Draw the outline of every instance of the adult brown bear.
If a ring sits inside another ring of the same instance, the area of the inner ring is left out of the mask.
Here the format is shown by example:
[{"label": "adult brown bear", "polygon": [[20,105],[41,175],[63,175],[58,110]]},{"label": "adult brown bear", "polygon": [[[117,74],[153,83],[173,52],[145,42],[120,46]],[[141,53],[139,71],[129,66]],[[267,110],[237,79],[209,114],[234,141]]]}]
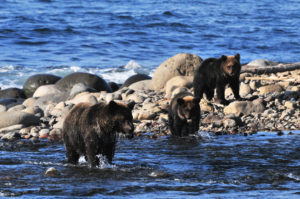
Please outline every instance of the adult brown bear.
[{"label": "adult brown bear", "polygon": [[190,134],[194,133],[199,130],[200,114],[200,105],[199,107],[200,98],[194,98],[194,97],[191,93],[187,92],[180,92],[172,99],[170,104],[168,116],[169,124],[169,128],[172,134],[172,135],[180,137],[189,135]]},{"label": "adult brown bear", "polygon": [[120,132],[124,133],[127,137],[132,138],[134,129],[133,118],[131,113],[134,103],[131,103],[127,105],[113,101],[108,102],[110,103],[100,103],[93,105],[86,103],[80,103],[74,106],[68,114],[65,119],[62,132],[64,142],[66,151],[67,162],[69,163],[76,164],[80,156],[84,155],[91,167],[99,166],[99,159],[96,155],[101,154],[107,158],[110,164],[115,153],[116,133]]},{"label": "adult brown bear", "polygon": [[214,89],[216,88],[217,95],[216,102],[220,103],[225,105],[229,103],[224,97],[225,87],[228,83],[234,93],[234,97],[238,100],[242,99],[239,94],[239,84],[240,86],[239,77],[241,68],[240,59],[240,55],[236,54],[235,56],[227,56],[223,55],[219,58],[209,58],[203,61],[199,68],[195,72],[193,84],[194,88],[194,93],[195,97],[199,97],[200,99],[203,97],[203,93],[205,93],[208,100],[212,99],[214,95]]}]

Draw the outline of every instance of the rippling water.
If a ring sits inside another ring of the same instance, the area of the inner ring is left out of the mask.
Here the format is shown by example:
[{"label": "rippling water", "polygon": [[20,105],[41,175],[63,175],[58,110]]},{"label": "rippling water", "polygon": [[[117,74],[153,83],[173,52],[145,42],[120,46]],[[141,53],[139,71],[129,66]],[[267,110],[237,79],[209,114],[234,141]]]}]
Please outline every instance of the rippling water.
[{"label": "rippling water", "polygon": [[[26,142],[22,144],[0,142],[0,196],[19,196],[25,198],[39,197],[54,198],[60,197],[71,198],[81,198],[85,196],[92,198],[232,198],[242,197],[253,198],[300,198],[300,155],[299,151],[300,141],[300,130],[292,133],[285,132],[281,137],[275,133],[267,133],[261,132],[250,136],[234,135],[226,135],[218,136],[200,131],[199,136],[183,138],[161,137],[156,140],[150,139],[146,136],[129,140],[119,140],[117,147],[113,166],[102,160],[101,168],[90,169],[85,161],[81,161],[78,166],[66,165],[63,143],[56,143],[42,142],[38,144],[33,144]],[[55,178],[44,176],[45,171],[50,167],[55,167],[61,174]]]},{"label": "rippling water", "polygon": [[20,87],[29,76],[36,73],[47,73],[63,75],[79,70],[98,74],[109,80],[122,81],[132,73],[121,73],[117,78],[105,70],[125,65],[132,59],[144,67],[144,72],[149,73],[166,59],[180,52],[186,52],[196,54],[203,58],[212,57],[218,57],[223,54],[230,54],[241,53],[241,62],[246,63],[255,59],[264,58],[281,62],[298,62],[300,50],[300,3],[296,0],[285,0],[273,1],[269,0],[255,1],[224,1],[218,0],[211,2],[196,0],[181,1],[177,0],[168,1],[114,0],[97,1],[93,0],[80,1],[60,0],[1,0],[0,11],[0,84],[2,88],[14,86]]}]

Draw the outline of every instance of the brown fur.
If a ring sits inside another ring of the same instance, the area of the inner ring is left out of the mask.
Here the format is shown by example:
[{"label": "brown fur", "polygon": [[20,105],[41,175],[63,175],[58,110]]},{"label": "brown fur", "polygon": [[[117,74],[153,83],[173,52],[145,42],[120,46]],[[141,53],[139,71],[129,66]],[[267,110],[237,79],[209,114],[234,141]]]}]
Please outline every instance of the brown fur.
[{"label": "brown fur", "polygon": [[178,94],[171,100],[168,117],[169,121],[169,128],[172,134],[172,135],[181,137],[182,136],[186,136],[192,133],[194,133],[199,130],[200,114],[200,108],[199,103],[200,99],[198,98],[194,98],[191,93],[186,92],[182,92]]},{"label": "brown fur", "polygon": [[67,161],[74,164],[78,162],[80,155],[84,155],[91,166],[93,167],[99,165],[99,158],[95,155],[101,154],[106,157],[111,164],[115,152],[116,136],[116,132],[121,132],[127,135],[127,137],[133,137],[133,133],[134,127],[133,128],[131,109],[133,108],[133,104],[127,105],[112,101],[109,103],[99,103],[94,105],[87,103],[80,103],[74,106],[68,114],[65,119],[62,133],[65,145]]}]

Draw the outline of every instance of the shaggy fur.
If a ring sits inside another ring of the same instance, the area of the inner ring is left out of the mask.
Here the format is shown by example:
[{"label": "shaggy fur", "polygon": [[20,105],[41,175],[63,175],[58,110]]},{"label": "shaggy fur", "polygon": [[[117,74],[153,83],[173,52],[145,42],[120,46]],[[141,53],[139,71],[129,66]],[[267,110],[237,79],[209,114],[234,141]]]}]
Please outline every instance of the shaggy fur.
[{"label": "shaggy fur", "polygon": [[125,133],[127,137],[132,138],[134,129],[131,111],[134,105],[134,103],[129,104],[128,106],[123,104],[110,101],[109,104],[104,103],[100,103],[93,105],[86,103],[80,103],[74,106],[65,118],[62,134],[66,150],[66,157],[68,163],[76,164],[80,156],[84,155],[89,164],[94,167],[99,165],[99,158],[95,155],[101,154],[107,158],[111,164],[115,151],[116,137],[116,133],[119,132]]},{"label": "shaggy fur", "polygon": [[204,92],[208,100],[212,99],[214,95],[214,89],[216,88],[217,95],[216,102],[223,104],[228,104],[228,101],[224,98],[225,87],[228,83],[231,88],[233,92],[236,99],[240,100],[241,98],[239,94],[239,77],[241,68],[240,59],[240,55],[236,54],[235,56],[228,56],[222,55],[222,57],[217,59],[215,58],[209,58],[205,60],[200,66],[195,73],[193,82],[194,90],[195,97],[202,99]]},{"label": "shaggy fur", "polygon": [[199,104],[200,100],[199,98],[194,98],[192,94],[187,92],[182,92],[178,94],[172,99],[170,104],[168,117],[169,123],[169,128],[172,134],[172,135],[181,137],[184,136],[194,133],[199,130],[200,114],[200,108]]}]

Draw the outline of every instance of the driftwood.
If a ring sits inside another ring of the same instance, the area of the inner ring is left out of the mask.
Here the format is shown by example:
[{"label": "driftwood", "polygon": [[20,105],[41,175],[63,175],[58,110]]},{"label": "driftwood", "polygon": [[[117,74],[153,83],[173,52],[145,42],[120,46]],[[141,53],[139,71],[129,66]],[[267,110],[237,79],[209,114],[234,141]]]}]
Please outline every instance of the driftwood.
[{"label": "driftwood", "polygon": [[291,82],[300,83],[300,77],[298,78],[280,77],[245,77],[246,80],[257,80],[272,81],[284,81]]},{"label": "driftwood", "polygon": [[280,72],[289,71],[293,70],[300,69],[300,62],[295,62],[297,63],[284,64],[280,64],[272,66],[262,66],[244,65],[242,66],[241,73],[249,73],[262,74],[266,74]]}]

